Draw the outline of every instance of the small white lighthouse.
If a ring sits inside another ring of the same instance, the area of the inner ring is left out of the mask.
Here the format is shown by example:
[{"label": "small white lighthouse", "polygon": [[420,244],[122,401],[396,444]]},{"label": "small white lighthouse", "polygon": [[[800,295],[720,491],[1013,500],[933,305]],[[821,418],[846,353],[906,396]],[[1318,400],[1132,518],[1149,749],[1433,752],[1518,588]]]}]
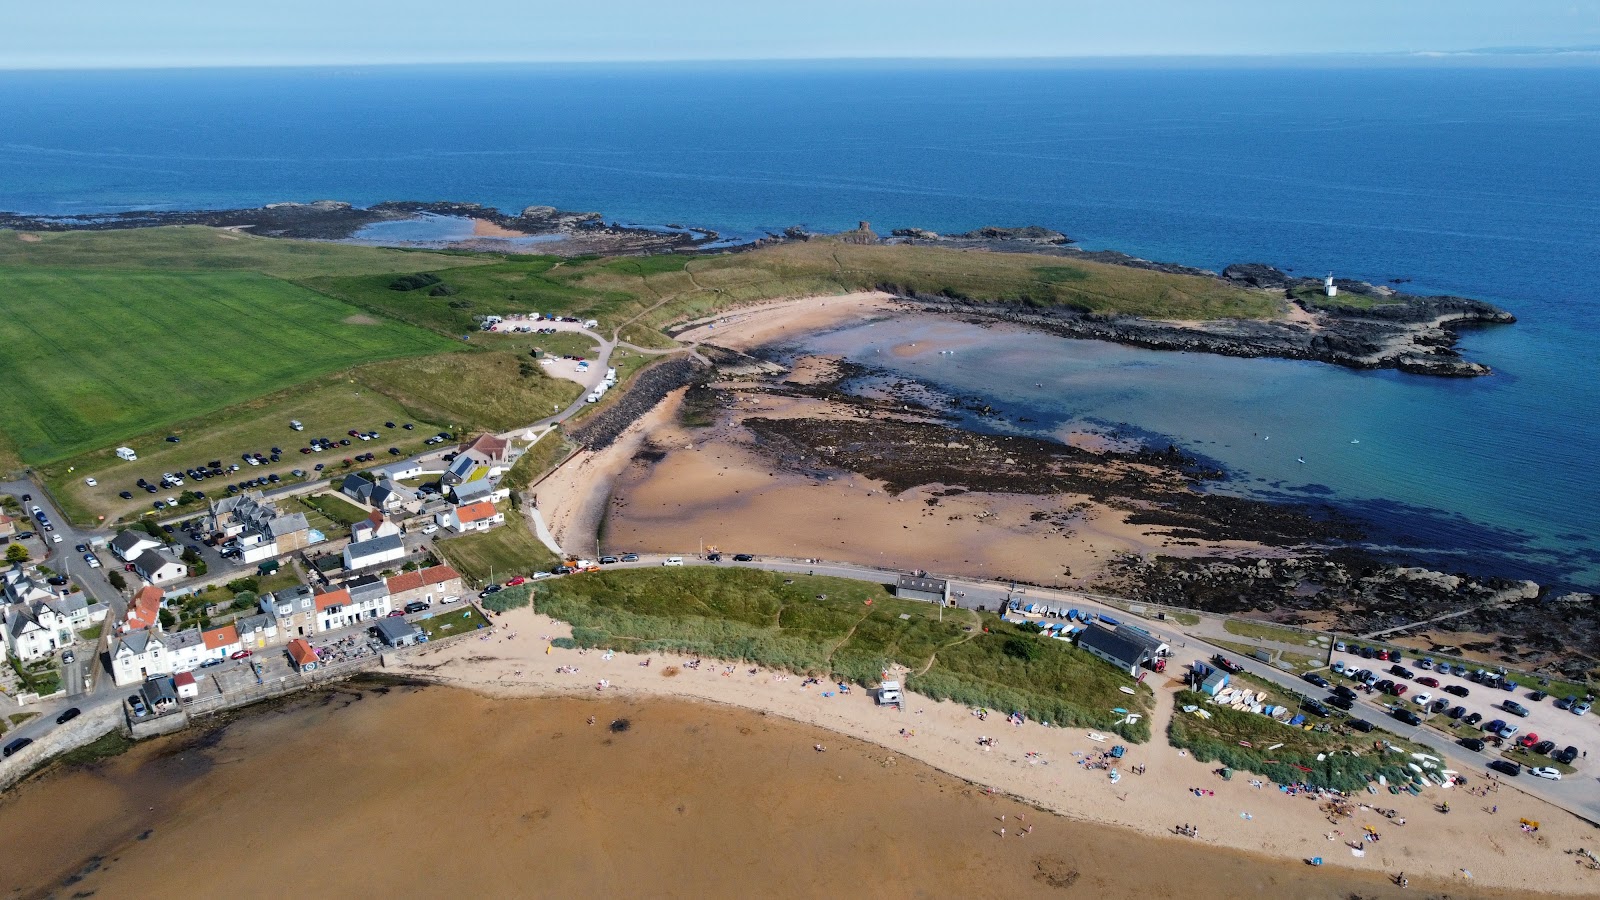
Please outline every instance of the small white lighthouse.
[{"label": "small white lighthouse", "polygon": [[1337,296],[1338,289],[1334,281],[1334,277],[1331,271],[1324,280],[1324,285],[1325,295],[1330,298]]}]

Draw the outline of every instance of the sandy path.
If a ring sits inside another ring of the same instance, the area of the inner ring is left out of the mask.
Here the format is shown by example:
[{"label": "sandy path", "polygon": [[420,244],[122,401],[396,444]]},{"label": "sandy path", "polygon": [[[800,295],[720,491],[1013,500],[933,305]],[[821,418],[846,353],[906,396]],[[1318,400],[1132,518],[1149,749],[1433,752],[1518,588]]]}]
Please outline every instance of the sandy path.
[{"label": "sandy path", "polygon": [[[911,695],[902,713],[878,708],[862,689],[826,697],[833,685],[801,687],[802,678],[706,661],[698,670],[684,668],[682,657],[648,657],[551,648],[549,639],[570,634],[568,627],[526,609],[500,616],[496,634],[411,654],[391,669],[397,673],[421,675],[498,696],[562,694],[593,695],[600,680],[609,683],[605,694],[699,699],[776,714],[884,746],[976,784],[1019,797],[1070,818],[1119,826],[1150,835],[1170,835],[1175,825],[1197,825],[1197,842],[1295,859],[1322,856],[1327,864],[1380,873],[1403,872],[1464,885],[1527,887],[1578,894],[1600,891],[1600,873],[1581,869],[1564,850],[1593,844],[1593,829],[1551,806],[1507,789],[1482,799],[1459,790],[1426,792],[1422,798],[1384,794],[1361,797],[1395,809],[1408,822],[1403,827],[1368,809],[1333,826],[1313,798],[1287,796],[1268,785],[1257,789],[1246,774],[1224,783],[1207,765],[1157,742],[1129,748],[1116,785],[1103,772],[1082,768],[1078,761],[1108,748],[1078,729],[1007,725],[999,714],[981,722],[968,708]],[[1157,681],[1156,733],[1161,734],[1177,682]],[[1356,839],[1367,824],[1377,828],[1382,837],[1357,858],[1342,842]],[[1531,836],[1518,828],[1521,816],[1542,822],[1541,831]],[[1441,816],[1432,806],[1446,798],[1455,811]],[[976,743],[984,735],[998,740],[987,752]],[[1215,793],[1198,798],[1189,790],[1197,786]],[[576,674],[556,674],[557,667],[577,667]],[[1143,776],[1131,772],[1141,763],[1148,768]]]}]

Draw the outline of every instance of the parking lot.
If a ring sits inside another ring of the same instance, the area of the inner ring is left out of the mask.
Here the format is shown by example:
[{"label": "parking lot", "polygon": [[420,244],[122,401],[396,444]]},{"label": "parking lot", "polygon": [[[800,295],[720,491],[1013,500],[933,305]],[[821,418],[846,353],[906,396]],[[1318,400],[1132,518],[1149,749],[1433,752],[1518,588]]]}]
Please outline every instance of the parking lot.
[{"label": "parking lot", "polygon": [[[1416,698],[1429,694],[1429,702],[1443,698],[1452,706],[1463,706],[1468,714],[1481,714],[1480,726],[1497,719],[1518,727],[1518,732],[1504,744],[1508,748],[1529,733],[1537,734],[1539,739],[1553,741],[1558,749],[1571,745],[1579,748],[1580,754],[1572,765],[1582,771],[1587,759],[1581,754],[1591,748],[1600,748],[1600,720],[1595,714],[1577,715],[1556,707],[1557,695],[1538,700],[1530,699],[1540,685],[1520,685],[1512,692],[1472,681],[1467,677],[1420,668],[1418,657],[1411,656],[1398,663],[1364,658],[1352,652],[1334,652],[1333,662],[1343,662],[1348,670],[1369,669],[1381,679],[1390,679],[1406,686],[1405,694],[1398,699],[1399,706],[1417,711],[1426,721],[1431,715],[1417,707]],[[1528,714],[1525,718],[1506,711],[1502,706],[1508,700],[1527,708]],[[1390,671],[1397,664],[1412,672],[1412,678],[1401,678]],[[1465,697],[1446,692],[1443,688],[1452,686],[1467,691]],[[1438,688],[1419,682],[1424,678],[1438,681]],[[1484,752],[1490,756],[1498,755],[1498,751],[1491,747]]]}]

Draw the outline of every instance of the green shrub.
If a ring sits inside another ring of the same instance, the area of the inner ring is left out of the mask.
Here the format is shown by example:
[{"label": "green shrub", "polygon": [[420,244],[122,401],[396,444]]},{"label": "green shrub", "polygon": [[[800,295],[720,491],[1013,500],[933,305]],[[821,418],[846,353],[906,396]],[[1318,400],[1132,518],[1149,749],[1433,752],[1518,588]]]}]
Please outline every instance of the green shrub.
[{"label": "green shrub", "polygon": [[527,607],[531,601],[532,591],[532,585],[525,584],[517,587],[506,588],[501,591],[489,595],[481,601],[485,607],[495,612],[503,612],[514,609]]},{"label": "green shrub", "polygon": [[387,285],[391,290],[403,292],[415,290],[440,284],[442,280],[439,276],[428,273],[417,273],[396,278]]}]

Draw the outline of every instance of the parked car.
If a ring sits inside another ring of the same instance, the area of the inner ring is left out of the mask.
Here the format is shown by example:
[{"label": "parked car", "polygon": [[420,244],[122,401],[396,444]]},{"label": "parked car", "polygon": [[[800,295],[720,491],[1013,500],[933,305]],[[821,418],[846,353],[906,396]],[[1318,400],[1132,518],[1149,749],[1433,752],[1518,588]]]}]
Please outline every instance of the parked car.
[{"label": "parked car", "polygon": [[439,526],[434,523],[430,523],[421,528],[421,534],[430,535],[438,532]]},{"label": "parked car", "polygon": [[1538,702],[1544,700],[1549,696],[1547,692],[1540,690],[1534,690],[1529,693],[1527,698],[1531,701]]},{"label": "parked car", "polygon": [[1329,705],[1336,707],[1342,710],[1349,711],[1353,705],[1354,699],[1333,694],[1330,694],[1324,702]]},{"label": "parked car", "polygon": [[4,757],[9,757],[14,754],[25,748],[33,743],[32,739],[24,737],[25,738],[19,738],[5,745],[2,752]]},{"label": "parked car", "polygon": [[1347,652],[1347,644],[1343,641],[1336,641],[1334,648],[1336,652]]},{"label": "parked car", "polygon": [[1397,707],[1392,714],[1398,720],[1413,726],[1417,726],[1422,724],[1421,718],[1414,711],[1401,707]]},{"label": "parked car", "polygon": [[56,725],[64,724],[76,718],[81,714],[81,710],[75,706],[62,712],[56,719]]},{"label": "parked car", "polygon": [[1425,691],[1413,696],[1412,701],[1420,707],[1428,705],[1433,699],[1431,693]]},{"label": "parked car", "polygon": [[1432,688],[1436,688],[1440,687],[1440,682],[1436,678],[1429,676],[1415,678],[1418,684]]},{"label": "parked car", "polygon": [[1541,740],[1530,748],[1534,753],[1542,755],[1549,755],[1555,750],[1556,746],[1555,742],[1550,740]]},{"label": "parked car", "polygon": [[1331,712],[1321,703],[1315,700],[1307,699],[1301,703],[1301,708],[1307,712],[1317,716],[1325,718],[1330,716]]},{"label": "parked car", "polygon": [[1469,726],[1477,726],[1483,719],[1483,714],[1476,712],[1472,712],[1461,720],[1463,723]]},{"label": "parked car", "polygon": [[1319,674],[1314,672],[1303,674],[1302,678],[1307,682],[1321,688],[1326,688],[1330,686],[1330,682],[1326,678]]},{"label": "parked car", "polygon": [[620,558],[622,562],[635,562],[639,561],[639,556],[634,553],[625,553]]},{"label": "parked car", "polygon": [[1522,773],[1522,766],[1518,763],[1514,761],[1506,759],[1497,759],[1492,761],[1488,764],[1489,768],[1507,775],[1515,777]]},{"label": "parked car", "polygon": [[1565,764],[1571,764],[1581,754],[1576,746],[1569,745],[1552,756],[1556,761]]},{"label": "parked car", "polygon": [[501,585],[493,584],[485,588],[479,595],[480,599],[485,598],[504,589]]},{"label": "parked car", "polygon": [[679,556],[669,556],[662,563],[663,566],[682,566],[684,563],[683,558]]},{"label": "parked car", "polygon": [[1513,737],[1520,728],[1514,724],[1506,723],[1495,732],[1497,736],[1504,740]]},{"label": "parked car", "polygon": [[1579,699],[1571,694],[1555,701],[1554,705],[1556,709],[1565,710],[1569,710]]},{"label": "parked car", "polygon": [[247,658],[251,656],[253,652],[249,649],[242,649],[231,654],[230,659],[239,660]]},{"label": "parked car", "polygon": [[1462,738],[1458,741],[1458,745],[1475,752],[1482,752],[1487,747],[1486,742],[1479,738],[1468,737]]},{"label": "parked car", "polygon": [[1346,674],[1346,667],[1343,660],[1335,660],[1329,669],[1336,674]]},{"label": "parked car", "polygon": [[1529,732],[1522,737],[1517,741],[1518,745],[1526,749],[1530,749],[1540,742],[1540,738],[1536,732]]},{"label": "parked car", "polygon": [[1442,688],[1444,692],[1463,698],[1469,696],[1470,690],[1464,686],[1458,685],[1447,685]]},{"label": "parked car", "polygon": [[1579,701],[1572,706],[1570,710],[1574,715],[1586,715],[1591,709],[1591,704],[1587,701]]},{"label": "parked car", "polygon": [[526,583],[527,579],[522,576],[516,576],[509,580],[505,584],[506,587],[515,587]]},{"label": "parked car", "polygon": [[531,574],[530,578],[535,581],[554,577],[552,572],[545,571],[536,571]]},{"label": "parked car", "polygon": [[137,694],[129,696],[128,701],[131,710],[136,718],[141,718],[145,716],[148,711],[142,699]]},{"label": "parked car", "polygon": [[119,491],[119,497],[125,500],[129,500],[133,499],[133,494],[128,491]]},{"label": "parked car", "polygon": [[598,561],[601,565],[617,564],[615,563],[619,562],[617,556],[601,556]]},{"label": "parked car", "polygon": [[1544,766],[1546,767],[1533,767],[1528,769],[1528,773],[1533,776],[1550,780],[1560,780],[1562,776],[1560,772],[1553,767]]},{"label": "parked car", "polygon": [[[1243,671],[1244,667],[1219,654],[1213,656],[1213,663],[1219,668],[1231,674],[1236,674]],[[682,564],[680,558],[679,564]]]},{"label": "parked car", "polygon": [[1529,713],[1528,709],[1519,703],[1507,699],[1500,704],[1501,708],[1508,712],[1521,717],[1527,717]]},{"label": "parked car", "polygon": [[413,614],[423,612],[430,608],[430,604],[420,600],[407,603],[403,610],[407,614]]},{"label": "parked car", "polygon": [[1465,707],[1459,705],[1449,709],[1446,713],[1447,717],[1453,720],[1458,720],[1467,714]]},{"label": "parked car", "polygon": [[754,557],[752,554],[744,553],[740,553],[733,556],[733,561],[744,562],[750,562],[754,561]]},{"label": "parked car", "polygon": [[1364,732],[1370,732],[1374,729],[1374,725],[1370,722],[1359,718],[1357,719],[1350,719],[1346,724],[1353,730]]}]

